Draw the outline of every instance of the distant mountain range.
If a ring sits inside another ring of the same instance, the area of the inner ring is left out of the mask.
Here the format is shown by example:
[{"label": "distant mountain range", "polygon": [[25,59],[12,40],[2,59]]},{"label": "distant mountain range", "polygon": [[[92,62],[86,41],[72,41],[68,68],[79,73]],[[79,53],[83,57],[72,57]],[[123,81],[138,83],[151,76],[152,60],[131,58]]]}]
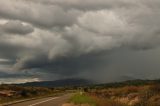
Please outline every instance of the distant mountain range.
[{"label": "distant mountain range", "polygon": [[62,79],[60,80],[50,81],[46,81],[34,82],[30,82],[19,84],[15,84],[18,85],[23,86],[27,86],[42,87],[58,87],[73,86],[80,86],[94,84],[92,81],[84,79]]},{"label": "distant mountain range", "polygon": [[125,79],[124,79],[125,81],[121,81],[110,83],[105,83],[99,84],[101,83],[94,82],[90,80],[82,79],[64,79],[52,81],[46,81],[34,82],[30,82],[19,84],[14,84],[14,85],[30,87],[32,86],[33,87],[50,87],[48,88],[57,87],[63,87],[78,86],[85,86],[92,85],[90,86],[102,85],[108,87],[119,86],[134,85],[140,85],[149,84],[156,83],[160,83],[160,80],[159,79],[155,80],[145,80],[137,79],[133,80],[132,78],[125,77]]}]

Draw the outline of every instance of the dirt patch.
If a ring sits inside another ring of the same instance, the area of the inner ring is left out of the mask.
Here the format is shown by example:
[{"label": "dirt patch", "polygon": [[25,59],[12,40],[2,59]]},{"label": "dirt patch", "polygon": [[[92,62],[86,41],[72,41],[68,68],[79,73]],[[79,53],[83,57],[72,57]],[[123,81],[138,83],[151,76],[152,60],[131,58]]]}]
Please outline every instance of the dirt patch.
[{"label": "dirt patch", "polygon": [[88,104],[76,104],[78,105],[71,103],[66,103],[61,106],[91,106]]},{"label": "dirt patch", "polygon": [[61,106],[76,106],[74,104],[70,103],[66,103]]},{"label": "dirt patch", "polygon": [[115,99],[117,101],[121,103],[128,104],[130,106],[132,106],[140,102],[140,101],[139,97],[129,98],[131,97],[123,97]]}]

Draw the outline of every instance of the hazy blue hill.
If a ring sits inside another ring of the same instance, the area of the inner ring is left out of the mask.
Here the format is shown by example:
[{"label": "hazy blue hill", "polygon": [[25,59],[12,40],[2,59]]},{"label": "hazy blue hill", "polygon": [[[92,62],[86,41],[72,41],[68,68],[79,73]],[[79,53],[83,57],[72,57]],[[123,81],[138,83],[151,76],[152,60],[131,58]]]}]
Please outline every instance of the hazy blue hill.
[{"label": "hazy blue hill", "polygon": [[21,84],[17,84],[23,86],[27,86],[42,87],[57,87],[72,86],[77,86],[86,85],[93,84],[93,82],[85,79],[62,79],[62,80],[48,81],[34,82],[30,82]]}]

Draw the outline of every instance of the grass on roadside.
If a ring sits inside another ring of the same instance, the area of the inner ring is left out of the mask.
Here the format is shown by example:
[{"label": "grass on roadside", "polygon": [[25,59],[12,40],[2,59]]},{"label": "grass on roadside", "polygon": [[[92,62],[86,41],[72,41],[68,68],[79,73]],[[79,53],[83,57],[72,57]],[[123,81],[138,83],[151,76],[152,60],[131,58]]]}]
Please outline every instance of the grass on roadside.
[{"label": "grass on roadside", "polygon": [[128,106],[128,105],[121,103],[120,102],[109,99],[105,98],[100,98],[95,96],[95,97],[92,98],[96,101],[97,105],[98,106]]},{"label": "grass on roadside", "polygon": [[85,94],[78,93],[74,95],[70,98],[69,102],[71,103],[78,104],[89,104],[91,106],[97,106],[95,101],[89,96],[86,94]]}]

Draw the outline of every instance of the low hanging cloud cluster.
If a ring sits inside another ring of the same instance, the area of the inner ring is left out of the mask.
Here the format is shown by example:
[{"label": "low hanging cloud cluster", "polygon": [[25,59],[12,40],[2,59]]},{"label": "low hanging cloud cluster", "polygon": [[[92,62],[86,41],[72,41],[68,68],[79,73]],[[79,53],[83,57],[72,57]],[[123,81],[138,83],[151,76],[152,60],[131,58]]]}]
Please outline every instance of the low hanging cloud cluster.
[{"label": "low hanging cloud cluster", "polygon": [[[118,73],[118,70],[113,68],[115,63],[110,62],[118,59],[113,56],[121,56],[124,50],[126,55],[137,56],[137,54],[133,55],[129,51],[136,52],[140,50],[145,50],[144,55],[147,54],[148,58],[148,50],[153,50],[160,51],[156,49],[160,47],[160,20],[159,22],[160,16],[159,12],[160,6],[160,0],[136,0],[132,1],[126,0],[100,0],[98,1],[88,0],[83,1],[81,0],[14,0],[1,0],[0,7],[0,58],[12,61],[10,65],[10,70],[19,71],[14,73],[20,73],[25,70],[35,72],[52,74],[63,76],[81,76],[85,77],[92,72],[102,69],[101,75],[106,74],[110,72],[112,77]],[[136,72],[124,72],[125,76],[126,73],[133,74],[138,73]],[[112,74],[109,70],[117,71]],[[138,70],[145,72],[143,69],[139,68]],[[40,79],[48,79],[45,77],[40,77]],[[120,54],[114,54],[115,51]],[[102,78],[105,80],[106,75]],[[119,63],[116,63],[118,67]]]},{"label": "low hanging cloud cluster", "polygon": [[16,34],[23,35],[30,33],[31,33],[35,30],[34,29],[31,25],[24,25],[19,21],[9,21],[5,23],[6,24],[1,25],[1,32],[12,34]]}]

